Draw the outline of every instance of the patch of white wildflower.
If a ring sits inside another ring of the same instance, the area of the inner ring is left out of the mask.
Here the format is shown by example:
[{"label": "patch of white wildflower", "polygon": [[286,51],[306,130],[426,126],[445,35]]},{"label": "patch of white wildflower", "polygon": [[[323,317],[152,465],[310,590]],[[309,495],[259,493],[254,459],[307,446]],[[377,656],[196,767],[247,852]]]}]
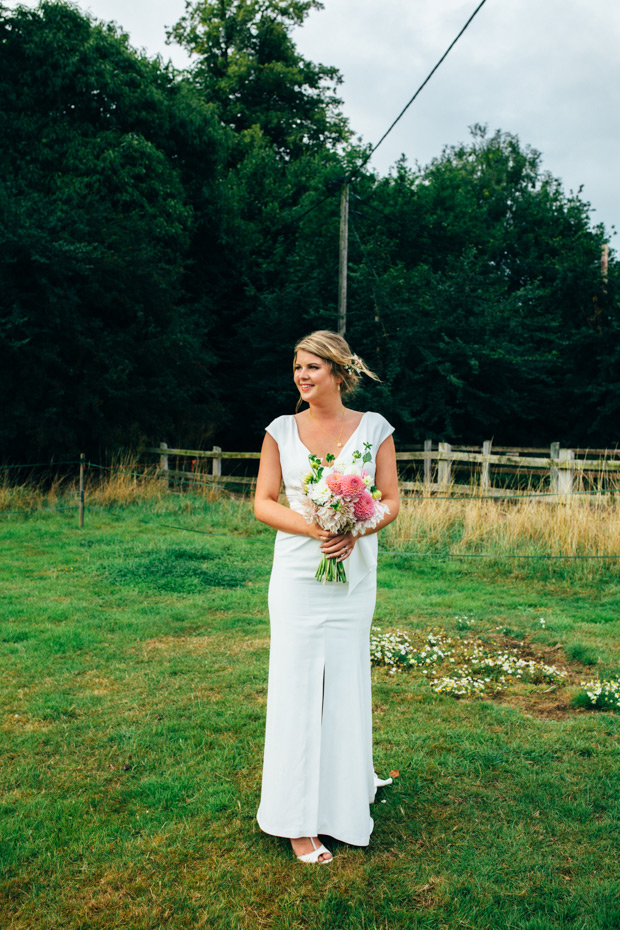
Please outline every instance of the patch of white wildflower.
[{"label": "patch of white wildflower", "polygon": [[[565,670],[537,660],[522,658],[517,649],[494,649],[478,640],[453,638],[440,631],[409,634],[401,630],[382,632],[380,627],[374,626],[371,635],[371,663],[378,666],[386,666],[391,675],[404,668],[415,669],[426,677],[434,691],[459,698],[479,694],[493,694],[506,690],[512,681],[525,681],[535,684],[560,682],[568,675]],[[475,622],[469,617],[456,617],[457,626],[465,629]]]},{"label": "patch of white wildflower", "polygon": [[592,705],[601,708],[616,708],[620,709],[620,679],[601,681],[599,678],[581,683]]},{"label": "patch of white wildflower", "polygon": [[428,667],[446,658],[452,650],[451,645],[452,641],[443,633],[429,633],[422,642],[413,642],[409,634],[399,630],[392,632],[382,633],[380,627],[375,626],[372,630],[370,644],[371,660],[372,664],[388,666],[391,674],[395,674],[400,667],[419,667],[424,673],[428,673]]}]

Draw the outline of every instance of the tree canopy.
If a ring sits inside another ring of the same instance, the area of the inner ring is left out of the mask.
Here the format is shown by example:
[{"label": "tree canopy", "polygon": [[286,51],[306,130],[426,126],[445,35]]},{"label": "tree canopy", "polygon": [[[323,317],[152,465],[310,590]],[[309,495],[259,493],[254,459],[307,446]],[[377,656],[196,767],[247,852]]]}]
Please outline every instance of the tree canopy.
[{"label": "tree canopy", "polygon": [[[354,275],[352,302],[359,312],[365,299],[366,311],[356,313],[350,330],[362,341],[378,315],[382,330],[385,371],[393,417],[400,417],[410,430],[425,425],[427,436],[477,439],[497,436],[510,443],[546,442],[550,435],[585,439],[601,403],[592,361],[605,355],[618,321],[617,267],[613,286],[600,275],[604,229],[590,225],[588,206],[576,196],[564,194],[560,182],[542,170],[540,153],[520,143],[515,136],[474,126],[470,143],[448,148],[425,169],[412,171],[402,164],[392,175],[374,183],[354,220],[365,243],[361,263]],[[608,442],[614,425],[607,425]]]},{"label": "tree canopy", "polygon": [[[335,328],[338,266],[339,190],[343,180],[365,152],[353,143],[336,94],[338,71],[302,59],[291,36],[318,0],[197,0],[171,33],[195,55],[195,66],[185,74],[134,51],[118,28],[96,22],[68,3],[44,0],[36,10],[0,8],[0,389],[0,456],[64,454],[161,441],[194,447],[211,443],[255,449],[268,419],[295,406],[289,358],[295,339],[317,327]],[[551,442],[613,445],[617,441],[620,297],[619,265],[613,253],[605,278],[599,265],[605,230],[591,223],[589,205],[542,169],[541,155],[509,133],[474,127],[469,142],[447,148],[426,167],[401,162],[384,178],[366,169],[356,172],[351,191],[348,338],[383,379],[360,396],[358,406],[370,405],[392,418],[404,443],[428,438],[530,444]]]},{"label": "tree canopy", "polygon": [[[0,12],[0,208],[2,312],[2,408],[0,432],[5,450],[24,440],[46,448],[96,442],[103,446],[125,443],[150,430],[174,428],[190,416],[192,429],[209,422],[219,394],[218,384],[210,381],[208,335],[216,309],[218,282],[226,258],[216,230],[225,225],[222,215],[226,209],[219,183],[219,167],[227,157],[228,141],[219,121],[189,83],[178,81],[170,71],[134,52],[114,29],[94,24],[67,4],[44,3],[38,11]],[[194,244],[199,236],[203,250],[200,261],[210,270],[211,287],[197,298],[184,290]]]},{"label": "tree canopy", "polygon": [[344,142],[350,134],[335,91],[342,79],[337,69],[308,61],[299,54],[291,35],[292,28],[302,25],[309,12],[323,7],[319,0],[200,0],[187,5],[186,13],[171,31],[170,36],[189,51],[197,60],[191,75],[209,101],[215,103],[222,121],[240,134],[258,128],[282,156],[292,158]]}]

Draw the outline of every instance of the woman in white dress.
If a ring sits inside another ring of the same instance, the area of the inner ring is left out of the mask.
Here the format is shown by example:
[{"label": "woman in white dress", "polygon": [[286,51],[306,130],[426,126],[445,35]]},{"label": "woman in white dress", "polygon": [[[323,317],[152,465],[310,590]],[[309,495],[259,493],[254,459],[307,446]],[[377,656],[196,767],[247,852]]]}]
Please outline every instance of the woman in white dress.
[{"label": "woman in white dress", "polygon": [[[362,373],[377,379],[340,336],[329,331],[317,331],[298,342],[294,356],[294,382],[308,408],[297,414],[277,418],[265,429],[254,509],[258,519],[277,530],[269,594],[271,637],[267,715],[261,801],[257,817],[260,828],[268,834],[290,838],[294,853],[302,861],[328,863],[333,857],[319,841],[319,834],[360,846],[368,845],[373,825],[369,809],[375,793],[372,742],[369,636],[376,596],[377,532],[396,517],[399,509],[397,472],[392,427],[380,414],[345,408],[342,399],[356,387]],[[309,469],[309,453],[350,461],[355,450],[364,451],[364,443],[371,443],[372,461],[365,465],[389,510],[379,525],[362,536],[335,535],[305,521],[302,503],[302,479]],[[320,584],[314,576],[323,553],[344,563],[348,581]],[[289,506],[278,503],[282,479]]]}]

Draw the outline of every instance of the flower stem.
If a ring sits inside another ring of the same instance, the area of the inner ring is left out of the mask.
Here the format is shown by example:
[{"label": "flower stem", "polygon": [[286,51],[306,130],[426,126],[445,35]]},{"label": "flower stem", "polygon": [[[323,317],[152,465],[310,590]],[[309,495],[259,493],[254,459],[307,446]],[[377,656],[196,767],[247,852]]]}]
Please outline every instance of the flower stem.
[{"label": "flower stem", "polygon": [[335,582],[348,583],[344,566],[341,562],[334,558],[330,559],[323,555],[315,576],[316,580],[324,584],[327,582]]}]

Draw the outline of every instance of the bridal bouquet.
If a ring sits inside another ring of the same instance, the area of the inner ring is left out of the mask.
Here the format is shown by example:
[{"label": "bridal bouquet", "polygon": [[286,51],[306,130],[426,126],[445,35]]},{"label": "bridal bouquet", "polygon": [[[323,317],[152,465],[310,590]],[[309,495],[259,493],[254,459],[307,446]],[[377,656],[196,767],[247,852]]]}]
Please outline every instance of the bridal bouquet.
[{"label": "bridal bouquet", "polygon": [[[364,454],[355,450],[350,463],[337,462],[331,453],[326,456],[327,465],[323,466],[321,460],[313,454],[309,455],[311,470],[303,477],[304,505],[306,522],[316,524],[325,530],[339,535],[350,532],[354,535],[362,534],[368,529],[374,528],[389,511],[388,507],[380,502],[381,494],[364,467],[372,459],[370,443],[364,443]],[[319,582],[338,581],[346,583],[347,579],[343,563],[323,555],[315,576]]]}]

